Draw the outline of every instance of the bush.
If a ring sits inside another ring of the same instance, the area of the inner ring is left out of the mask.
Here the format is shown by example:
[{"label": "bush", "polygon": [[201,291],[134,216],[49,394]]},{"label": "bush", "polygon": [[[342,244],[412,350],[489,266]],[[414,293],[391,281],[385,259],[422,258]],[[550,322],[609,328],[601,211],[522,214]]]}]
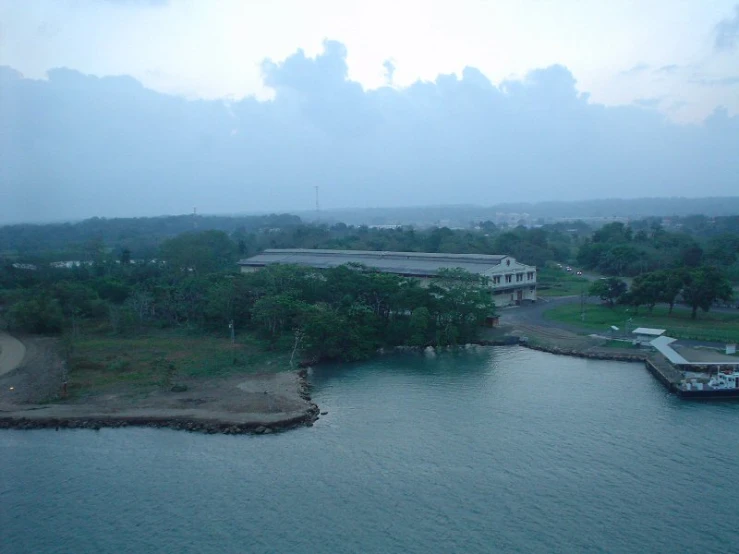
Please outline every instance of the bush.
[{"label": "bush", "polygon": [[8,311],[8,320],[11,329],[18,330],[30,333],[49,334],[53,334],[61,332],[64,320],[62,309],[58,301],[42,294],[41,296],[27,300],[16,302]]}]

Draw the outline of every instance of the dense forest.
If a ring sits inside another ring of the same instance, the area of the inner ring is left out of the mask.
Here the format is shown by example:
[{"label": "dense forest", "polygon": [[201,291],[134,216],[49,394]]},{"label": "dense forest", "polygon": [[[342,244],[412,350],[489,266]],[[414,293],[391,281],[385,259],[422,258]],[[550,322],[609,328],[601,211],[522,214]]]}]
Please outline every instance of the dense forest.
[{"label": "dense forest", "polygon": [[324,271],[290,266],[275,266],[249,275],[236,272],[238,245],[221,230],[181,234],[161,243],[157,260],[136,264],[127,254],[119,259],[103,255],[90,263],[68,268],[40,266],[35,269],[4,264],[0,270],[0,302],[5,308],[4,317],[10,329],[21,332],[77,335],[83,326],[87,332],[123,335],[145,332],[149,328],[185,328],[207,332],[224,333],[229,326],[255,334],[274,349],[292,348],[313,359],[361,359],[388,345],[450,345],[474,341],[483,320],[495,310],[482,278],[456,270],[444,272],[430,287],[424,289],[416,280],[374,272],[360,266],[345,266]]},{"label": "dense forest", "polygon": [[673,230],[666,230],[659,220],[645,220],[634,222],[628,226],[622,223],[611,223],[595,231],[579,248],[576,258],[577,265],[613,276],[636,276],[652,271],[682,268],[696,268],[700,266],[709,266],[719,268],[734,282],[739,282],[739,218],[733,217],[711,219],[700,217],[694,217],[670,222]]},{"label": "dense forest", "polygon": [[321,272],[295,267],[275,267],[253,274],[239,274],[236,261],[267,248],[323,248],[456,253],[509,254],[523,262],[541,267],[556,260],[609,275],[637,277],[630,291],[616,279],[598,283],[591,292],[609,302],[617,301],[650,308],[659,301],[673,305],[679,296],[696,310],[731,297],[730,282],[739,283],[739,217],[648,218],[627,224],[615,222],[594,230],[582,222],[567,222],[534,227],[500,228],[490,221],[479,221],[468,229],[354,226],[343,224],[305,224],[293,215],[275,215],[232,218],[191,216],[113,220],[95,219],[73,224],[41,226],[16,225],[0,228],[0,306],[5,324],[16,330],[35,333],[77,333],[80,327],[113,334],[140,333],[150,328],[185,328],[223,333],[229,323],[259,337],[274,348],[293,348],[315,358],[359,359],[385,345],[444,345],[473,341],[481,321],[495,310],[480,278],[459,272],[446,275],[429,288],[422,288],[413,280],[373,272],[363,267],[343,267]]}]

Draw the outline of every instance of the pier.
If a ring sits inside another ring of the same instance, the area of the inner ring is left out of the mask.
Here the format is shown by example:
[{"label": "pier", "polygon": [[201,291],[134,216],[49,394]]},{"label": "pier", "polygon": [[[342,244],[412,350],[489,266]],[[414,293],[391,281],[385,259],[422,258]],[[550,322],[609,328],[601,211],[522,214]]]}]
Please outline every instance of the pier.
[{"label": "pier", "polygon": [[677,392],[679,383],[684,379],[682,372],[677,369],[660,353],[653,353],[648,356],[645,363],[648,370],[664,384],[672,392]]}]

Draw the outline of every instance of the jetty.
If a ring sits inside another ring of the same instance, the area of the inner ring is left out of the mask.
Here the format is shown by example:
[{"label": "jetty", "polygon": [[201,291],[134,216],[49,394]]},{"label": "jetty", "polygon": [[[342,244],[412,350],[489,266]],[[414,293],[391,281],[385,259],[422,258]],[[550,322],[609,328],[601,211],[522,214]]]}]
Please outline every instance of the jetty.
[{"label": "jetty", "polygon": [[683,381],[684,377],[683,373],[676,368],[665,356],[658,352],[656,352],[647,356],[645,363],[648,370],[672,392],[679,392],[679,384]]}]

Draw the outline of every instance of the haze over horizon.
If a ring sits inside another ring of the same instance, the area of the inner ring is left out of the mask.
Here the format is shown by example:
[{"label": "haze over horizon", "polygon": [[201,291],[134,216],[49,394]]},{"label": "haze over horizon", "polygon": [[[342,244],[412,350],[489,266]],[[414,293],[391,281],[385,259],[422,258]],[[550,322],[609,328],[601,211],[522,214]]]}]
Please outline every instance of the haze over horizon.
[{"label": "haze over horizon", "polygon": [[[202,10],[192,2],[115,0],[104,2],[30,2],[24,6],[0,1],[0,194],[0,223],[179,213],[233,213],[312,210],[315,186],[320,186],[321,208],[410,206],[673,196],[696,197],[736,195],[739,178],[739,6],[726,2],[686,3],[653,30],[655,51],[630,52],[623,61],[648,60],[615,70],[612,53],[584,28],[600,29],[604,21],[584,7],[573,39],[561,34],[552,49],[563,58],[554,61],[536,36],[528,49],[491,51],[486,57],[468,46],[456,48],[449,41],[466,21],[474,38],[484,29],[479,6],[447,23],[439,22],[440,4],[419,13],[419,19],[438,21],[434,31],[409,29],[401,43],[397,22],[390,24],[387,39],[375,35],[374,42],[357,42],[350,32],[361,20],[360,10],[345,16],[343,26],[309,17],[310,36],[278,29],[278,38],[256,47],[252,38],[241,44],[239,30],[220,21],[235,4],[224,2],[224,12],[196,24],[192,19]],[[172,63],[200,74],[189,91],[177,93],[176,77],[164,84],[139,69],[149,63]],[[520,33],[508,30],[513,45],[538,27],[550,8],[543,6],[526,20],[507,1],[490,4],[521,26]],[[257,84],[251,77],[237,86],[227,75],[251,75],[250,64],[219,56],[218,32],[225,42],[243,45],[245,60],[259,56]],[[681,47],[667,48],[657,41],[683,29],[688,15],[701,32],[683,34]],[[590,67],[572,52],[591,47]],[[417,36],[426,56],[407,46]],[[314,45],[315,34],[340,37]],[[174,30],[197,29],[191,41]],[[164,33],[141,34],[157,22]],[[612,71],[610,86],[597,75]],[[657,95],[628,98],[627,91]],[[624,53],[624,44],[613,43],[614,50]],[[490,18],[490,28],[497,28],[500,19]],[[212,77],[201,72],[205,66],[214,70]],[[622,26],[632,21],[619,15]]]}]

